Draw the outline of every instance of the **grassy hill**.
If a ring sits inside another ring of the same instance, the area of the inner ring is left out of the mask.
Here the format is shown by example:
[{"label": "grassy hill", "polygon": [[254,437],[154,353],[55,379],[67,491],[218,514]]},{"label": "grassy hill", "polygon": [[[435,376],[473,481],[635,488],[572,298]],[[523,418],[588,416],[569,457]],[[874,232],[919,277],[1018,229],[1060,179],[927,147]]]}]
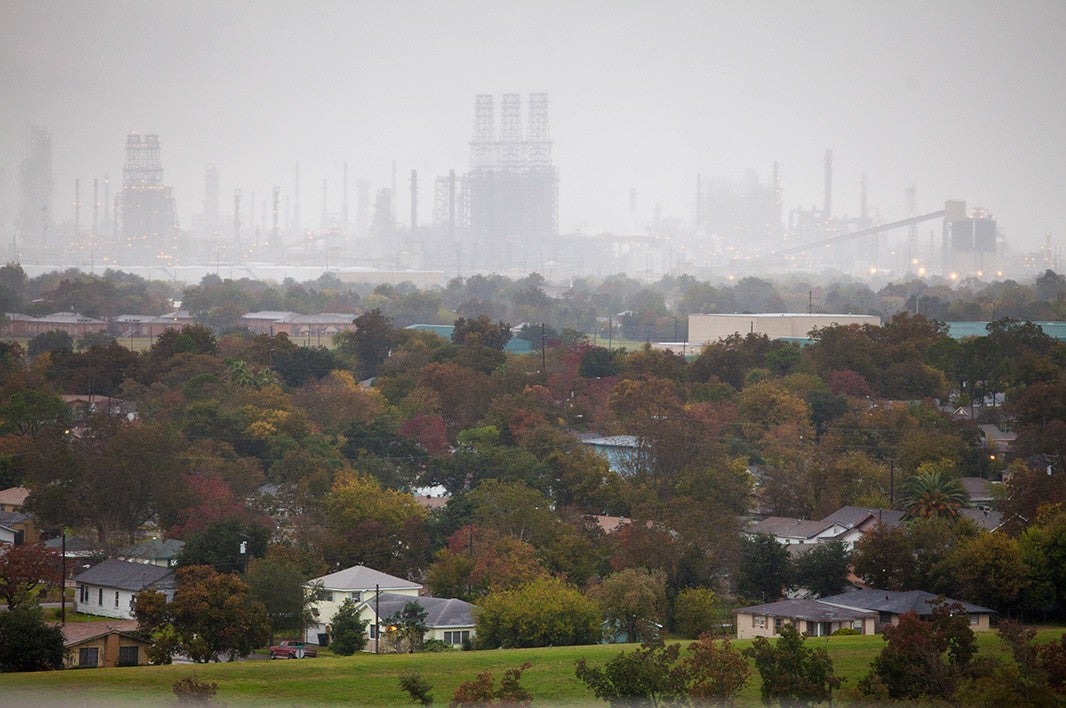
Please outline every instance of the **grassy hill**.
[{"label": "grassy hill", "polygon": [[[593,702],[593,695],[574,675],[575,661],[586,656],[592,664],[602,663],[626,647],[601,645],[594,646],[404,655],[368,655],[280,661],[244,661],[236,663],[74,670],[55,672],[0,675],[0,705],[94,705],[109,704],[148,705],[173,704],[172,683],[190,675],[219,685],[217,701],[228,704],[287,705],[353,704],[366,705],[401,704],[410,703],[398,685],[398,677],[405,671],[419,671],[432,686],[436,704],[446,705],[458,683],[490,670],[498,680],[506,669],[528,662],[533,666],[523,675],[522,684],[532,693],[535,703],[575,704]],[[828,648],[837,673],[848,678],[846,685],[852,685],[866,673],[869,664],[884,643],[879,635],[808,639],[809,644]],[[990,632],[978,635],[982,654],[1004,654],[1007,646]],[[741,695],[745,702],[757,703],[759,694],[757,673]],[[1062,629],[1041,631],[1040,641],[1048,641],[1062,633]],[[751,644],[747,640],[735,643],[742,648]]]}]

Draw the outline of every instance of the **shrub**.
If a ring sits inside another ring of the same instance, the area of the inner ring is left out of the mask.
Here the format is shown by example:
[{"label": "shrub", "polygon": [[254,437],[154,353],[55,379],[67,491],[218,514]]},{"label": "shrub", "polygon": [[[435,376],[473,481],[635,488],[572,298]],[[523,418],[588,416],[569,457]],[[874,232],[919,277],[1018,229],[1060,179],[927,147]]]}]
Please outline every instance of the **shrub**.
[{"label": "shrub", "polygon": [[708,588],[688,588],[679,592],[674,602],[674,619],[676,631],[686,638],[696,638],[708,632],[713,633],[718,633],[720,623],[719,612],[719,602],[715,593]]},{"label": "shrub", "polygon": [[210,704],[218,690],[218,684],[199,680],[192,676],[188,676],[172,684],[172,690],[181,703]]},{"label": "shrub", "polygon": [[368,641],[366,630],[368,622],[359,618],[359,610],[353,601],[349,598],[344,601],[333,618],[332,622],[331,641],[330,646],[334,654],[345,656],[349,656],[365,648]]},{"label": "shrub", "polygon": [[432,687],[418,672],[405,672],[399,679],[400,687],[410,696],[412,700],[421,705],[426,706],[433,704],[433,698],[431,693]]}]

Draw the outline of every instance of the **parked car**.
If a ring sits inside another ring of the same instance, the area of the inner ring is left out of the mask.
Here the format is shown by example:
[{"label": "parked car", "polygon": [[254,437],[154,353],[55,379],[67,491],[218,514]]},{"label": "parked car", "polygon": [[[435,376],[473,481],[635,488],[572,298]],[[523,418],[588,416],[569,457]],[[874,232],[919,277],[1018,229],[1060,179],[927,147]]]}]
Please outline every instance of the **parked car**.
[{"label": "parked car", "polygon": [[317,648],[313,646],[307,646],[302,642],[295,640],[283,640],[277,645],[271,646],[269,654],[271,659],[282,658],[290,659],[293,658],[313,658],[317,656]]}]

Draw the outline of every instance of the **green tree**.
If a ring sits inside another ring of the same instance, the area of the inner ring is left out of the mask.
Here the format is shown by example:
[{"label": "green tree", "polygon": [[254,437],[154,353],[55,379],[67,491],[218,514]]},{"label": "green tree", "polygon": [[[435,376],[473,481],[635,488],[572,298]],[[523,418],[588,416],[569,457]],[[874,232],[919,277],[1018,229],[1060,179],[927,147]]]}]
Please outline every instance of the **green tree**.
[{"label": "green tree", "polygon": [[74,341],[70,334],[61,330],[52,330],[54,331],[43,332],[30,339],[27,345],[27,354],[32,358],[44,353],[73,353],[74,347]]},{"label": "green tree", "polygon": [[807,648],[804,639],[792,624],[783,624],[777,642],[773,645],[764,637],[754,638],[752,646],[743,652],[753,659],[761,678],[761,695],[764,703],[779,702],[797,706],[818,703],[831,699],[833,690],[841,685],[843,679],[833,674],[833,663],[825,648]]},{"label": "green tree", "polygon": [[692,639],[697,638],[706,633],[716,634],[720,627],[721,621],[721,603],[716,593],[708,588],[699,587],[682,589],[675,598],[673,606],[674,628],[681,636]]},{"label": "green tree", "polygon": [[385,624],[396,627],[397,641],[401,650],[406,649],[406,653],[414,653],[421,648],[425,633],[428,629],[426,622],[427,612],[423,606],[415,601],[409,601],[397,612],[385,619]]},{"label": "green tree", "polygon": [[342,356],[347,355],[356,359],[360,378],[369,378],[377,375],[378,370],[387,357],[397,338],[390,319],[378,309],[373,309],[354,319],[355,332],[345,332],[334,336],[334,343]]},{"label": "green tree", "polygon": [[512,590],[506,590],[490,593],[481,600],[476,617],[477,643],[486,648],[504,647],[508,648],[589,644],[599,640],[601,615],[593,602],[582,595],[576,588],[554,578],[542,578]]},{"label": "green tree", "polygon": [[368,643],[367,627],[369,621],[360,619],[360,611],[358,605],[347,597],[335,614],[331,623],[330,646],[334,653],[343,656],[349,656],[364,649]]},{"label": "green tree", "polygon": [[614,706],[649,705],[671,704],[683,701],[688,691],[689,674],[686,666],[678,661],[680,653],[680,645],[676,643],[666,644],[660,638],[643,642],[639,649],[629,652],[623,651],[608,661],[601,667],[590,667],[586,659],[579,659],[576,666],[576,676],[592,690],[598,699],[607,701]]},{"label": "green tree", "polygon": [[302,636],[304,629],[312,623],[310,608],[314,600],[313,594],[304,586],[304,578],[298,565],[285,557],[268,553],[266,557],[251,560],[243,577],[249,588],[251,597],[264,605],[271,624],[271,645],[277,634],[287,632]]},{"label": "green tree", "polygon": [[791,584],[791,569],[789,556],[786,548],[771,536],[760,534],[753,539],[743,538],[741,545],[741,560],[735,576],[736,591],[740,596],[766,602],[776,601],[782,597],[785,589]]},{"label": "green tree", "polygon": [[209,565],[219,572],[226,573],[243,571],[252,558],[262,557],[265,553],[271,531],[260,523],[250,523],[236,517],[230,517],[219,521],[213,521],[200,531],[189,534],[179,557],[179,564],[188,566]]},{"label": "green tree", "polygon": [[914,569],[914,548],[904,528],[891,528],[884,524],[879,523],[856,542],[853,554],[853,569],[856,575],[872,587],[893,590],[909,589]]},{"label": "green tree", "polygon": [[63,665],[64,647],[64,639],[60,627],[45,622],[41,608],[35,605],[15,608],[5,612],[0,612],[0,673],[61,669]]},{"label": "green tree", "polygon": [[1028,584],[1030,568],[1026,565],[1019,542],[1004,533],[981,533],[957,545],[947,561],[951,567],[960,598],[1005,613],[1015,608]]},{"label": "green tree", "polygon": [[793,581],[795,586],[808,590],[813,597],[822,597],[839,593],[849,586],[848,577],[850,573],[851,555],[841,540],[817,544],[812,549],[795,559]]},{"label": "green tree", "polygon": [[489,317],[483,315],[473,319],[460,318],[455,321],[451,342],[469,347],[484,346],[501,352],[512,337],[510,325],[502,321],[494,323]]},{"label": "green tree", "polygon": [[641,568],[627,568],[608,575],[601,583],[589,589],[588,595],[599,604],[601,612],[608,624],[617,630],[625,630],[627,642],[649,639],[657,634],[654,624],[662,620],[666,602],[666,574],[660,570],[649,570]]}]

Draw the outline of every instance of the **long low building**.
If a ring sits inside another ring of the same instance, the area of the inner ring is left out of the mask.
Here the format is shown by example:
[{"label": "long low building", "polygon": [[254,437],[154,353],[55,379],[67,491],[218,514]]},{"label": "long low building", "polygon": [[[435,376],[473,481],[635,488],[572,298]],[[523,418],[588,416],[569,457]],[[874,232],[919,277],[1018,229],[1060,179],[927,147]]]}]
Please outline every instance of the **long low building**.
[{"label": "long low building", "polygon": [[881,325],[881,317],[873,315],[783,313],[760,313],[756,314],[690,314],[688,324],[688,342],[690,346],[698,346],[737,334],[742,336],[752,333],[765,335],[771,339],[807,339],[811,330],[837,325]]}]

